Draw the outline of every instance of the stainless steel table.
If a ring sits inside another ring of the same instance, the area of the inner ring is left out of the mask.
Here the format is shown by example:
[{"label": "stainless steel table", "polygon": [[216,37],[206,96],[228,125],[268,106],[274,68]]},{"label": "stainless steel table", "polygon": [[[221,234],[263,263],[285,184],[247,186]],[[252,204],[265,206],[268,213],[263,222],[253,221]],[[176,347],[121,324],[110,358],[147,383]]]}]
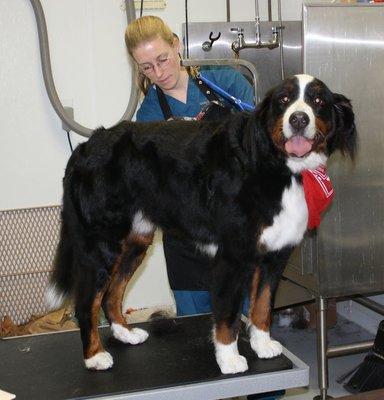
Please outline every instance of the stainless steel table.
[{"label": "stainless steel table", "polygon": [[213,345],[210,340],[211,328],[211,315],[192,316],[171,320],[171,329],[160,335],[156,326],[149,323],[135,324],[149,331],[150,337],[145,343],[135,346],[121,344],[112,337],[108,328],[100,328],[101,335],[108,351],[113,355],[115,364],[111,370],[95,372],[87,371],[83,365],[80,338],[78,331],[29,336],[4,340],[0,341],[0,389],[16,394],[16,400],[36,400],[89,399],[170,400],[174,399],[191,400],[210,400],[309,385],[309,368],[294,355],[285,350],[283,355],[269,360],[258,359],[251,349],[243,328],[239,340],[239,352],[248,358],[249,369],[246,373],[231,375],[222,375],[215,361]]}]

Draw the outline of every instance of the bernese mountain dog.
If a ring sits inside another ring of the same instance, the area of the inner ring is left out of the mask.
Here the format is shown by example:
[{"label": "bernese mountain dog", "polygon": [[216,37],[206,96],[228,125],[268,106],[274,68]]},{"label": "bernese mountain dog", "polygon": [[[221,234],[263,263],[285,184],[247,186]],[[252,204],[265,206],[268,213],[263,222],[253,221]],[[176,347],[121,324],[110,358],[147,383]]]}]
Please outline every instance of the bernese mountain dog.
[{"label": "bernese mountain dog", "polygon": [[243,295],[247,291],[250,299],[249,318],[250,345],[260,358],[271,358],[283,352],[280,343],[271,339],[269,331],[275,290],[294,247],[300,243],[307,228],[308,211],[302,183],[302,171],[325,165],[328,156],[336,150],[353,158],[356,147],[356,134],[353,110],[350,101],[345,96],[331,92],[322,81],[305,74],[291,77],[272,90],[252,113],[244,112],[229,115],[220,121],[180,121],[145,123],[123,121],[110,129],[98,128],[88,141],[79,145],[72,154],[65,171],[61,234],[54,267],[47,293],[48,300],[52,307],[59,306],[68,295],[74,298],[76,316],[79,322],[85,365],[87,369],[106,370],[113,366],[113,358],[103,347],[98,332],[99,313],[102,307],[109,322],[113,336],[121,342],[135,344],[144,342],[149,337],[145,330],[129,327],[124,318],[121,307],[125,287],[144,257],[157,227],[196,243],[196,249],[207,253],[212,261],[212,283],[211,292],[213,323],[213,340],[217,363],[223,375],[247,371],[247,360],[239,354],[237,344]]}]

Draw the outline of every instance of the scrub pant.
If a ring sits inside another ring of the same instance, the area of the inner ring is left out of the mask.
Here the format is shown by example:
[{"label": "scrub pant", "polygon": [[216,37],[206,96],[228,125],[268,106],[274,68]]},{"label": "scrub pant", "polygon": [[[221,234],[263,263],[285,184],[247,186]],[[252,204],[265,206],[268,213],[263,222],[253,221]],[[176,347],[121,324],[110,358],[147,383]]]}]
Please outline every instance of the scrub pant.
[{"label": "scrub pant", "polygon": [[[177,313],[178,316],[190,315],[207,313],[211,312],[211,300],[209,291],[185,290],[172,290],[175,298]],[[245,295],[242,308],[242,313],[248,317],[249,303],[249,297]]]},{"label": "scrub pant", "polygon": [[[165,233],[163,239],[163,244],[169,282],[175,298],[177,313],[178,316],[201,314],[211,312],[211,302],[209,290],[211,273],[210,258],[206,255],[199,252],[196,248],[195,244]],[[248,316],[249,301],[247,296],[245,296],[242,312]]]}]

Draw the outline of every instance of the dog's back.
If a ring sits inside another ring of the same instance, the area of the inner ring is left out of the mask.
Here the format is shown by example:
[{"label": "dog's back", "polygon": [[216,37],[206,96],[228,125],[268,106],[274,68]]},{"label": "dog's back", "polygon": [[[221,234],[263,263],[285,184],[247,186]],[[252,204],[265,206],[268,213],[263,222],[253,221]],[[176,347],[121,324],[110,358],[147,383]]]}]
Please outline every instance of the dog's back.
[{"label": "dog's back", "polygon": [[[74,150],[68,162],[63,181],[64,188],[61,232],[55,260],[55,267],[51,276],[51,283],[47,292],[47,302],[53,308],[57,308],[70,295],[78,279],[78,255],[83,253],[79,249],[86,247],[88,241],[105,236],[106,242],[120,242],[130,230],[135,213],[139,209],[160,209],[162,203],[175,202],[175,207],[180,207],[180,202],[186,202],[184,207],[189,207],[194,197],[196,202],[201,193],[191,192],[188,198],[177,196],[177,191],[183,192],[183,185],[189,186],[190,180],[197,176],[200,164],[205,162],[204,158],[207,144],[212,140],[212,130],[220,126],[218,122],[173,121],[148,124],[126,122],[122,122],[109,129],[101,128],[97,129],[88,141],[81,144]],[[173,185],[175,190],[171,195],[164,191],[162,185]],[[173,177],[174,183],[167,181],[167,177]],[[159,222],[165,218],[159,216]],[[168,198],[161,199],[162,194]],[[139,205],[136,199],[141,199]]]}]

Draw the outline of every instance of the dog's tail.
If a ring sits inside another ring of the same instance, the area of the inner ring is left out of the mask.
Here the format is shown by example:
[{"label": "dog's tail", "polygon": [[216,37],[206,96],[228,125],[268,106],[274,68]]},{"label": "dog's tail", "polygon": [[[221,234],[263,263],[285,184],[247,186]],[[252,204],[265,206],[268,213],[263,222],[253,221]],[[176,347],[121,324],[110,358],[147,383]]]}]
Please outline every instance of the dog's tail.
[{"label": "dog's tail", "polygon": [[76,214],[71,191],[72,183],[72,175],[73,165],[79,157],[80,145],[73,152],[67,166],[63,183],[64,194],[63,197],[63,208],[61,214],[61,220],[60,239],[58,244],[54,261],[54,265],[46,291],[45,298],[48,309],[52,310],[60,308],[72,294],[74,285],[75,253],[75,245],[77,240],[75,227],[79,225],[77,214]]},{"label": "dog's tail", "polygon": [[70,297],[72,291],[73,281],[72,271],[73,269],[73,251],[71,239],[68,234],[65,224],[63,223],[61,228],[60,241],[58,245],[54,262],[54,268],[51,274],[49,283],[46,290],[45,296],[46,304],[49,310],[57,309],[64,305],[65,301]]}]

